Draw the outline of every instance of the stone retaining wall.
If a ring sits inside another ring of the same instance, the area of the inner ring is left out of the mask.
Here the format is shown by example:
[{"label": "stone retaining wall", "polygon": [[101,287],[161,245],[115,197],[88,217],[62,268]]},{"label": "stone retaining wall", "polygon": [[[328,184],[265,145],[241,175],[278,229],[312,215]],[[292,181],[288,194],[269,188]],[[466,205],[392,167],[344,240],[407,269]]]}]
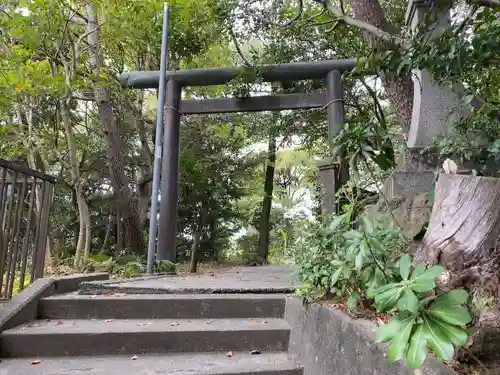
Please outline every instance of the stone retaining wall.
[{"label": "stone retaining wall", "polygon": [[304,366],[304,375],[457,375],[456,373],[435,358],[429,356],[422,367],[417,370],[410,369],[405,365],[404,361],[394,364],[386,359],[385,345],[374,343],[374,326],[372,322],[364,320],[354,320],[342,312],[317,303],[304,306],[300,297],[292,296],[287,300],[285,318],[292,327],[290,342],[290,350],[296,357],[298,362]]}]

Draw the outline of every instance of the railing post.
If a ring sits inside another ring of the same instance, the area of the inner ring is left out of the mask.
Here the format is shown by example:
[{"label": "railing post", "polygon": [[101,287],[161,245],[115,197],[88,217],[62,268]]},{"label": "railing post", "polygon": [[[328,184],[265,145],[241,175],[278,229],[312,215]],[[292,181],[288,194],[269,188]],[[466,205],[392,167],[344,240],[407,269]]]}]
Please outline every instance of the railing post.
[{"label": "railing post", "polygon": [[[2,257],[0,260],[0,290],[1,294],[4,298],[8,298],[7,293],[7,288],[2,289],[3,285],[4,277],[4,273],[9,271],[9,266],[8,261],[10,253],[9,250],[9,244],[11,241],[11,225],[13,217],[14,208],[15,202],[15,195],[17,183],[17,171],[13,171],[11,175],[12,177],[10,196],[9,202],[7,202],[5,207],[6,213],[3,229],[4,231],[4,237],[1,251]],[[8,190],[7,193],[8,196]]]},{"label": "railing post", "polygon": [[53,186],[51,182],[44,181],[44,192],[42,196],[42,206],[40,214],[39,223],[40,227],[38,244],[37,255],[36,259],[37,259],[34,276],[35,280],[39,278],[43,277],[45,261],[46,250],[48,237],[49,215],[51,205],[52,201],[53,191]]},{"label": "railing post", "polygon": [[335,196],[338,191],[349,179],[349,171],[346,163],[343,163],[339,166],[335,164],[337,155],[332,155],[332,140],[340,131],[342,126],[346,124],[346,117],[343,90],[341,80],[341,73],[337,70],[333,70],[327,74],[326,78],[327,88],[327,94],[326,98],[327,104],[328,134],[328,143],[330,150],[330,157],[324,159],[318,162],[318,166],[320,171],[322,190],[322,214],[325,217],[331,214],[340,212],[340,202],[336,202]]},{"label": "railing post", "polygon": [[19,243],[19,234],[22,214],[24,207],[24,203],[27,183],[28,181],[27,174],[22,177],[21,187],[18,191],[13,226],[12,231],[12,239],[9,248],[9,262],[7,263],[6,274],[6,280],[5,289],[7,294],[7,298],[11,298],[13,290],[19,254],[18,255]]},{"label": "railing post", "polygon": [[180,142],[180,124],[181,116],[179,110],[182,88],[180,84],[173,80],[168,80],[166,87],[165,120],[164,129],[163,155],[160,194],[160,208],[159,235],[157,251],[157,260],[167,260],[175,263],[176,257],[177,210],[178,206],[179,184],[179,164]]}]

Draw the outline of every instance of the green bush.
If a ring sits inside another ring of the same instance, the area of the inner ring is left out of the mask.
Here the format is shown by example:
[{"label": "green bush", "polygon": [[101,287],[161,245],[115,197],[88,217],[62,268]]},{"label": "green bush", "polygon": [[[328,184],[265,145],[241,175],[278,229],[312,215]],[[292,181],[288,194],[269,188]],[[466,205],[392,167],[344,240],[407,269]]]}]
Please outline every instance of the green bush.
[{"label": "green bush", "polygon": [[[114,258],[103,253],[99,253],[89,259],[89,262],[84,269],[88,272],[107,272],[113,275],[124,277],[130,277],[142,275],[147,272],[147,260],[144,256],[122,255]],[[156,261],[154,265],[154,273],[163,273],[175,270],[176,266],[175,264],[169,261]]]},{"label": "green bush", "polygon": [[468,336],[465,326],[471,322],[471,316],[467,307],[468,293],[464,290],[453,290],[441,295],[436,290],[435,278],[444,272],[444,267],[434,266],[428,269],[423,265],[419,264],[412,267],[409,255],[400,256],[405,243],[399,230],[391,227],[383,222],[374,223],[365,217],[361,217],[354,226],[349,222],[347,214],[333,217],[327,224],[310,224],[304,231],[295,246],[294,258],[303,287],[297,293],[311,299],[333,296],[347,302],[349,308],[353,309],[361,301],[373,299],[378,312],[394,314],[389,323],[378,327],[377,340],[381,342],[391,341],[387,357],[392,361],[397,361],[406,356],[409,366],[417,369],[424,361],[430,348],[439,359],[448,360],[453,358],[454,349],[467,344]]},{"label": "green bush", "polygon": [[[383,222],[374,223],[366,217],[361,217],[357,223],[351,223],[347,214],[332,217],[330,221],[324,224],[309,224],[303,231],[295,245],[294,258],[298,273],[303,285],[298,293],[310,298],[318,298],[324,296],[334,296],[348,300],[350,309],[354,307],[360,299],[366,299],[370,292],[387,283],[394,281],[397,269],[397,257],[402,248],[403,240],[399,229],[390,227],[390,225]],[[352,229],[354,224],[358,229]]]}]

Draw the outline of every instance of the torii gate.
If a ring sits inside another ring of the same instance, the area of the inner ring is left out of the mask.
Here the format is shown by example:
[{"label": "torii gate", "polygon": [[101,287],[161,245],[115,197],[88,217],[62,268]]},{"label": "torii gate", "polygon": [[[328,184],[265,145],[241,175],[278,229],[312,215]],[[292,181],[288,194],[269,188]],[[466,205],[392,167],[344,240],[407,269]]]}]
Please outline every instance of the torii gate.
[{"label": "torii gate", "polygon": [[[156,89],[160,86],[159,103],[161,106],[162,89],[166,92],[163,143],[160,150],[156,150],[156,156],[162,150],[163,156],[161,164],[161,192],[159,234],[156,260],[176,261],[176,245],[177,215],[179,192],[179,159],[180,121],[182,115],[266,111],[274,111],[323,108],[327,108],[329,145],[346,121],[343,90],[341,80],[342,72],[353,69],[356,65],[356,59],[342,59],[313,62],[303,62],[274,65],[267,65],[259,67],[264,82],[287,82],[314,79],[326,79],[327,87],[326,92],[298,93],[242,98],[225,98],[194,100],[181,100],[183,88],[191,86],[205,86],[225,84],[244,74],[249,68],[222,67],[172,71],[168,72],[154,71],[145,72],[141,71],[123,73],[119,78],[122,85],[129,88],[146,89]],[[333,212],[339,208],[335,203],[335,193],[349,178],[347,166],[340,168],[333,164],[331,159],[321,163],[320,168],[324,173],[322,181],[323,211],[326,215]],[[166,10],[164,24],[164,43],[162,43],[162,66],[165,66],[166,44],[166,21],[169,14]],[[162,74],[165,78],[165,82],[160,82]],[[156,215],[153,211],[151,216]]]}]

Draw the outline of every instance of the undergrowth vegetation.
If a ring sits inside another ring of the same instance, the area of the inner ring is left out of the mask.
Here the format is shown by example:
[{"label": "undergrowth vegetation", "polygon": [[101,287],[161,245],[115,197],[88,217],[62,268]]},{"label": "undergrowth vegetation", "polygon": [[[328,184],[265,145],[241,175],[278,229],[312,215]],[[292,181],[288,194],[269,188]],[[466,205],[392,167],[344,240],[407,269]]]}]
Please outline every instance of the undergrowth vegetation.
[{"label": "undergrowth vegetation", "polygon": [[468,292],[462,289],[440,292],[436,287],[435,279],[445,272],[442,266],[427,267],[421,264],[412,265],[411,257],[405,253],[408,244],[400,229],[392,224],[389,218],[374,220],[362,215],[354,216],[355,203],[344,205],[344,214],[331,217],[322,223],[311,223],[304,227],[302,235],[295,244],[293,255],[302,287],[296,292],[307,300],[332,299],[347,306],[349,310],[370,310],[387,315],[390,323],[379,326],[377,333],[377,342],[389,342],[388,357],[391,361],[398,361],[405,356],[409,366],[413,368],[421,367],[430,349],[440,359],[451,360],[455,349],[464,346],[468,339],[467,326],[472,320],[467,304],[469,299]]}]

